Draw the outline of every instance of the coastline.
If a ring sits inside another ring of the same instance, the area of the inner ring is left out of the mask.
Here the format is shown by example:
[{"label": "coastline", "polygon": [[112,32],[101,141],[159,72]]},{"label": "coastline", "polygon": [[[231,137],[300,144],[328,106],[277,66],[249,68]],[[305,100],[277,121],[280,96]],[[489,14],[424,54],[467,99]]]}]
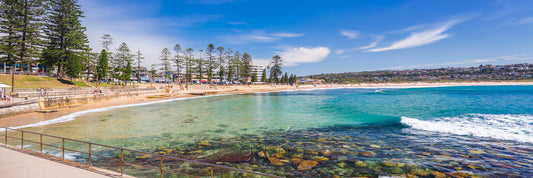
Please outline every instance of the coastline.
[{"label": "coastline", "polygon": [[[523,85],[533,85],[533,82],[454,82],[438,83],[416,82],[410,83],[372,83],[350,84],[331,84],[309,85],[292,86],[286,85],[262,85],[258,87],[236,86],[225,87],[225,89],[210,91],[195,90],[173,94],[162,92],[144,94],[125,99],[115,99],[107,101],[83,105],[72,107],[55,109],[56,112],[46,113],[39,113],[35,112],[10,116],[4,118],[0,118],[0,127],[13,127],[17,128],[23,126],[27,127],[32,126],[48,125],[44,122],[79,113],[83,115],[83,111],[92,112],[100,112],[94,110],[103,109],[112,109],[122,107],[128,107],[147,104],[151,104],[183,99],[210,96],[230,95],[252,93],[262,93],[286,91],[309,90],[347,88],[413,88],[436,87],[467,86],[500,86]],[[203,96],[194,95],[195,92],[208,92]],[[62,122],[69,121],[69,118],[63,118]],[[58,123],[58,122],[47,123],[49,124]]]}]

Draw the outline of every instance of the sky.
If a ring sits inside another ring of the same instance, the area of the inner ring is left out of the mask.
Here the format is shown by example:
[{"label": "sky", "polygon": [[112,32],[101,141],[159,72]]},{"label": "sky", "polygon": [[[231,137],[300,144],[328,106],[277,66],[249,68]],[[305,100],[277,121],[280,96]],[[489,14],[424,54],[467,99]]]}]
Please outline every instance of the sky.
[{"label": "sky", "polygon": [[86,26],[90,45],[95,53],[103,49],[100,38],[105,34],[110,34],[114,43],[110,48],[114,50],[124,41],[133,52],[140,50],[144,57],[143,67],[160,63],[159,57],[162,49],[167,48],[175,54],[173,47],[178,43],[183,48],[193,48],[195,52],[204,49],[211,43],[216,47],[220,46],[251,55],[255,64],[268,65],[274,55],[281,55],[283,62],[283,71],[301,76],[310,74],[431,68],[466,66],[467,67],[488,64],[533,63],[533,0],[445,0],[373,1],[339,0],[328,1],[310,0],[139,0],[79,0],[80,4],[85,16],[81,23]]}]

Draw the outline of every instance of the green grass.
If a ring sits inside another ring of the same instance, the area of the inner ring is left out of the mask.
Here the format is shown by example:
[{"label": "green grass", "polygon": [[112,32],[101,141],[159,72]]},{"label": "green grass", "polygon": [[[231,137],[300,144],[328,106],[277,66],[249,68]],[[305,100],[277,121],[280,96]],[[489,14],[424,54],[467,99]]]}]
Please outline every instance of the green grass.
[{"label": "green grass", "polygon": [[73,84],[80,87],[92,87],[83,81],[72,81]]},{"label": "green grass", "polygon": [[[29,75],[15,75],[15,88],[60,88],[83,87],[90,87],[91,85],[82,80],[73,80],[71,83],[70,80],[52,78],[52,77],[33,76]],[[0,74],[0,82],[12,86],[11,75],[9,74],[3,74],[5,75]],[[95,84],[91,84],[94,86],[96,86]]]}]

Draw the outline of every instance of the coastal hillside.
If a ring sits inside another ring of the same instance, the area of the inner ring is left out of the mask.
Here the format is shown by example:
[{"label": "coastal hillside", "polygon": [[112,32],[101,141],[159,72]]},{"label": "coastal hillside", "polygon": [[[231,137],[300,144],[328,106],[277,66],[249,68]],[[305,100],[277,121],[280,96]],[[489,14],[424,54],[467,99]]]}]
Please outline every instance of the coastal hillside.
[{"label": "coastal hillside", "polygon": [[331,73],[333,74],[320,74],[301,77],[300,78],[309,79],[318,79],[323,80],[328,83],[347,83],[370,82],[457,82],[480,81],[528,81],[533,80],[533,64],[524,63],[524,64],[492,65],[483,65],[472,67],[452,67],[432,69],[420,69],[398,70],[369,71],[361,72]]},{"label": "coastal hillside", "polygon": [[[59,88],[82,87],[89,87],[94,84],[81,80],[73,80],[71,83],[69,80],[59,79],[43,76],[20,75],[15,75],[15,88]],[[11,75],[7,74],[0,74],[0,82],[11,86]]]}]

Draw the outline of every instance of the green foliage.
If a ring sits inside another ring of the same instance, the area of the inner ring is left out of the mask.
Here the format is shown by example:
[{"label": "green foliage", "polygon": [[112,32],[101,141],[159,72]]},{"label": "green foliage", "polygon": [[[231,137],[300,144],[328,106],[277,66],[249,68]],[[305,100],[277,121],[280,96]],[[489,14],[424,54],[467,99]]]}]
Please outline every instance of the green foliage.
[{"label": "green foliage", "polygon": [[80,87],[89,87],[91,86],[82,81],[72,81],[73,84]]},{"label": "green foliage", "polygon": [[100,54],[98,60],[96,68],[97,68],[97,77],[100,81],[100,79],[104,79],[107,77],[109,68],[108,65],[108,57],[107,53],[105,49],[103,49]]},{"label": "green foliage", "polygon": [[130,52],[130,50],[126,43],[123,42],[116,50],[115,56],[113,59],[114,68],[120,68],[120,70],[121,70],[126,67],[127,63],[132,61],[132,57],[133,57]]},{"label": "green foliage", "polygon": [[224,57],[224,53],[223,55],[224,48],[222,47],[218,47],[217,49],[219,53],[218,52],[219,59],[218,57],[219,61],[218,67],[219,65],[219,70],[218,74],[221,80],[222,80],[225,75],[224,62],[225,64]]},{"label": "green foliage", "polygon": [[272,65],[270,69],[270,74],[271,82],[276,83],[280,83],[279,76],[282,75],[282,63],[283,61],[279,55],[275,55],[272,59],[271,65]]},{"label": "green foliage", "polygon": [[76,0],[48,0],[48,10],[49,14],[45,31],[48,39],[47,40],[46,48],[43,52],[43,57],[41,62],[50,66],[56,66],[58,71],[58,77],[60,77],[64,74],[66,66],[72,54],[82,55],[82,51],[86,51],[88,42],[86,34],[85,35],[86,28],[81,25],[80,18],[84,16]]},{"label": "green foliage", "polygon": [[228,76],[228,81],[230,84],[233,80],[234,75],[234,71],[233,66],[231,66],[229,67]]},{"label": "green foliage", "polygon": [[71,55],[68,59],[67,63],[66,64],[66,73],[69,77],[74,78],[79,78],[81,72],[84,66],[83,65],[81,62],[81,57],[76,54],[71,54]]},{"label": "green foliage", "polygon": [[[246,78],[250,77],[250,75],[252,68],[252,58],[248,53],[244,53],[242,56],[242,75],[245,79]],[[255,76],[256,78],[257,81],[257,76]],[[256,80],[255,82],[257,82]]]},{"label": "green foliage", "polygon": [[132,68],[131,63],[132,62],[128,61],[126,66],[123,68],[122,69],[122,73],[120,77],[120,80],[124,81],[126,83],[131,80],[131,76],[133,72]]},{"label": "green foliage", "polygon": [[207,60],[208,70],[208,83],[211,83],[214,75],[214,70],[216,67],[215,57],[214,57],[213,53],[215,52],[215,48],[213,44],[209,44],[207,48],[206,49],[206,54],[208,58]]},{"label": "green foliage", "polygon": [[162,70],[166,73],[170,70],[170,56],[171,54],[169,50],[167,49],[169,48],[164,48],[161,52],[160,59],[162,63],[160,65],[163,67],[161,68],[159,69]]},{"label": "green foliage", "polygon": [[251,80],[252,84],[254,82],[257,82],[257,75],[255,74],[253,74]]}]

